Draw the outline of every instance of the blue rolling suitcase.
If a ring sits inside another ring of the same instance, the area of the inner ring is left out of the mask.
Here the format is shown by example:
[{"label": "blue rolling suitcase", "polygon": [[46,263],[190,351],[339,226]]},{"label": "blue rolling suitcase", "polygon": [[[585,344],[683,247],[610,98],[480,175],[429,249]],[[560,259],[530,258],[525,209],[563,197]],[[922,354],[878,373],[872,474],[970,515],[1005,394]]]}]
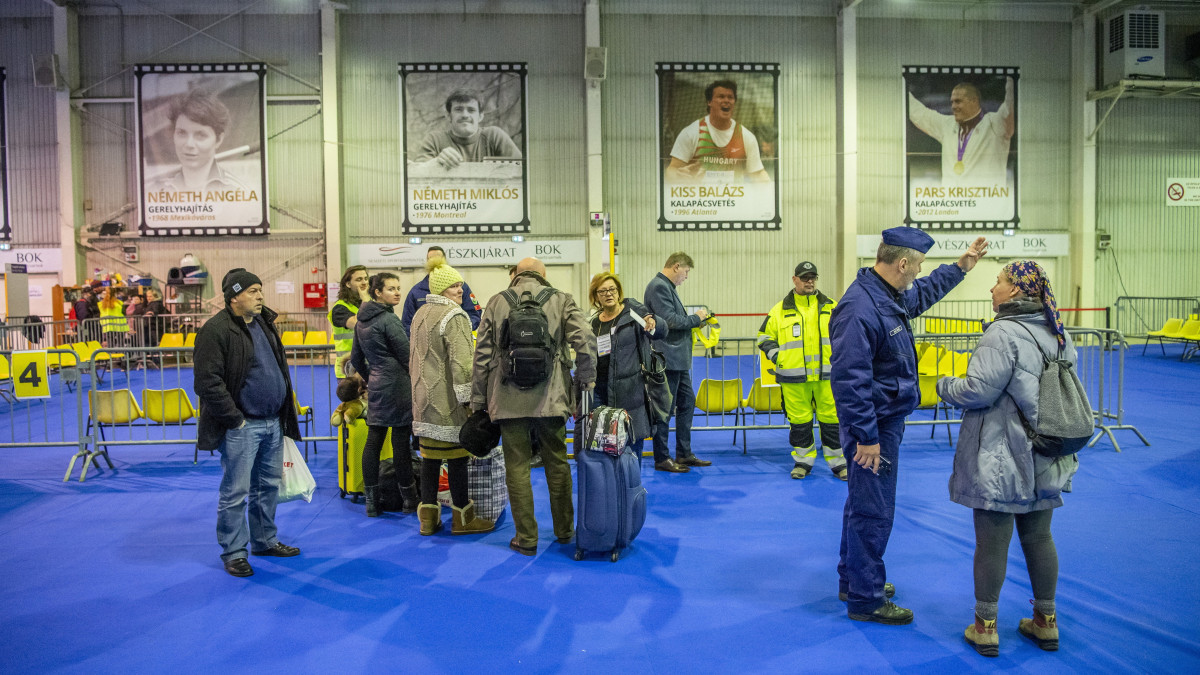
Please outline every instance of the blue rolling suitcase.
[{"label": "blue rolling suitcase", "polygon": [[621,550],[627,548],[643,527],[646,515],[646,491],[641,482],[639,458],[629,446],[634,437],[628,412],[622,409],[604,406],[589,411],[591,393],[585,393],[582,398],[582,413],[573,436],[574,454],[577,466],[577,484],[578,494],[575,560],[582,560],[587,552],[608,552],[612,562],[618,561]]}]

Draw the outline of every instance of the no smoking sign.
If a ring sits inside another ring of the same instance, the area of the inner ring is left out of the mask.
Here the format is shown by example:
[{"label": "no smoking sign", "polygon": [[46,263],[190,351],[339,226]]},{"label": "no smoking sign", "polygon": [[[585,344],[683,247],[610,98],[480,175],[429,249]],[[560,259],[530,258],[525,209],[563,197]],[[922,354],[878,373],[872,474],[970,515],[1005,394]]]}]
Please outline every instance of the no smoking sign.
[{"label": "no smoking sign", "polygon": [[1167,178],[1166,183],[1166,205],[1171,206],[1200,206],[1200,178]]}]

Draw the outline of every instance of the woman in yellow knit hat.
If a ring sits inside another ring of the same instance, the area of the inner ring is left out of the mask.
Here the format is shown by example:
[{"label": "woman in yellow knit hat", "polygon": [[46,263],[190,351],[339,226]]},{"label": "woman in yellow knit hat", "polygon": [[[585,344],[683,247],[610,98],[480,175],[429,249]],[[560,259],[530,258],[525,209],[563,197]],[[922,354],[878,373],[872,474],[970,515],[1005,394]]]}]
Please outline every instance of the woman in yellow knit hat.
[{"label": "woman in yellow knit hat", "polygon": [[418,437],[422,462],[420,486],[421,500],[418,511],[422,535],[431,535],[442,528],[440,506],[437,501],[438,481],[442,461],[447,463],[453,514],[452,534],[468,534],[492,531],[494,522],[477,517],[468,493],[468,469],[469,453],[459,444],[459,431],[468,417],[473,349],[470,318],[462,309],[463,277],[440,257],[434,257],[428,263],[430,293],[414,316],[411,328],[411,361],[413,404],[413,434]]}]

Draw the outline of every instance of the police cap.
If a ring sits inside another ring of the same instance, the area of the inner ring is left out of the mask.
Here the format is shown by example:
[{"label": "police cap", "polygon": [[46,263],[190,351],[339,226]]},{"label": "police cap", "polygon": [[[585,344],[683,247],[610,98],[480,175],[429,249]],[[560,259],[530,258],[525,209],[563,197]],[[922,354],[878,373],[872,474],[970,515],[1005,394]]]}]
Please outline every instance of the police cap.
[{"label": "police cap", "polygon": [[898,246],[913,249],[924,254],[932,247],[935,241],[929,234],[920,229],[904,226],[884,230],[882,234],[883,243],[893,246]]}]

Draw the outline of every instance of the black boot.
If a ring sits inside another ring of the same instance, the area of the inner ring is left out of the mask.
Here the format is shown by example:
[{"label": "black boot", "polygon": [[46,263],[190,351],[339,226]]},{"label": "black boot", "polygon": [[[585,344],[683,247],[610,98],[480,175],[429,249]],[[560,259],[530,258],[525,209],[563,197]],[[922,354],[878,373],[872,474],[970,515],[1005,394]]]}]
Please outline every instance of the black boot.
[{"label": "black boot", "polygon": [[364,486],[364,492],[366,504],[366,516],[372,518],[381,516],[382,508],[380,489],[378,485],[373,486]]},{"label": "black boot", "polygon": [[415,480],[413,483],[407,486],[401,486],[399,489],[402,499],[401,513],[416,513],[419,502]]}]

